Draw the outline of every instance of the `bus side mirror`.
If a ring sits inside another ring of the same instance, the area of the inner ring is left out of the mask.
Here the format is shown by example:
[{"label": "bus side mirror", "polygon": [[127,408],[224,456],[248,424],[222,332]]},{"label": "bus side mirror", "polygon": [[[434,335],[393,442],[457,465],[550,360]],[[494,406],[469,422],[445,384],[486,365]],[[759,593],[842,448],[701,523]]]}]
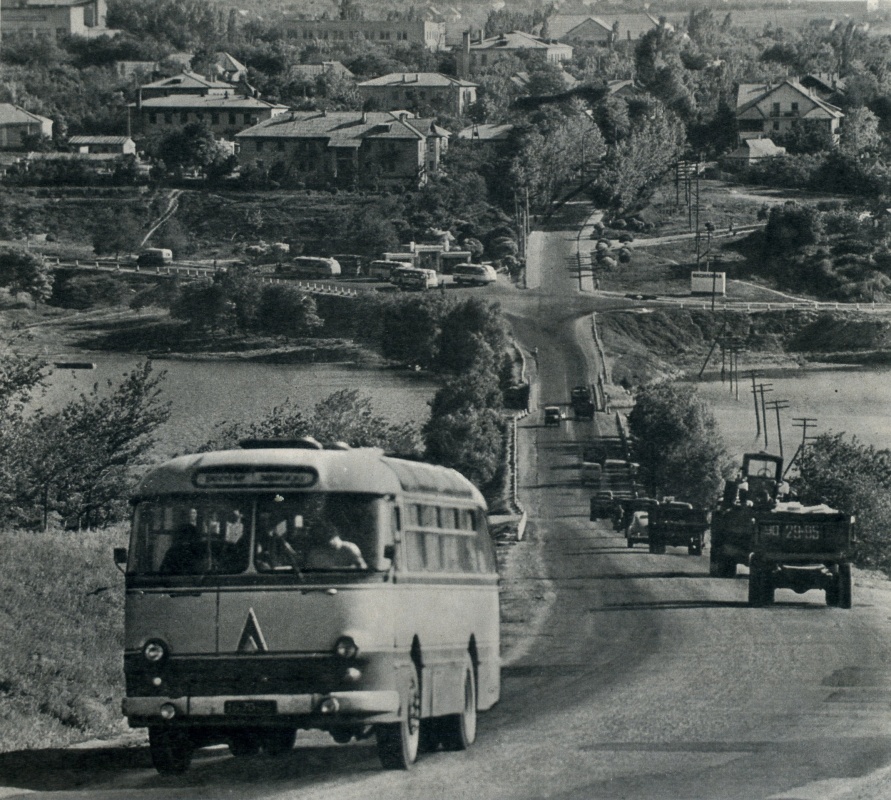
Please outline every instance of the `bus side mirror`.
[{"label": "bus side mirror", "polygon": [[128,551],[126,547],[115,547],[113,551],[114,564],[123,572],[123,568],[126,564],[128,559]]}]

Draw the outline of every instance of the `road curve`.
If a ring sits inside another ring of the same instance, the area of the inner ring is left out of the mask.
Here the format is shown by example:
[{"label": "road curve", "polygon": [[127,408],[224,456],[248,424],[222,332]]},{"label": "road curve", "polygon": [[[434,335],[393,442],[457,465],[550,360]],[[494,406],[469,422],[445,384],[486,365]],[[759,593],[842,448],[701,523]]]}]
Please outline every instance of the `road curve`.
[{"label": "road curve", "polygon": [[[671,547],[665,555],[651,555],[587,519],[588,490],[578,481],[579,443],[611,428],[608,416],[544,429],[536,409],[520,423],[520,493],[530,518],[526,541],[514,546],[503,581],[504,689],[501,704],[481,718],[478,743],[467,752],[428,754],[408,773],[382,772],[370,743],[337,746],[322,734],[302,735],[295,750],[281,758],[233,759],[223,747],[200,752],[190,773],[173,779],[152,772],[144,743],[0,755],[0,785],[13,787],[0,795],[64,798],[221,798],[404,799],[591,800],[819,800],[887,797],[883,771],[891,761],[891,588],[883,581],[855,588],[853,611],[826,608],[820,591],[798,596],[781,589],[774,608],[748,609],[745,581],[708,578],[707,561]],[[543,291],[501,295],[504,306],[525,349],[536,349],[541,402],[565,402],[571,385],[592,368],[590,347],[574,338],[591,303],[579,301],[571,267],[572,237],[556,231],[544,237]]]}]

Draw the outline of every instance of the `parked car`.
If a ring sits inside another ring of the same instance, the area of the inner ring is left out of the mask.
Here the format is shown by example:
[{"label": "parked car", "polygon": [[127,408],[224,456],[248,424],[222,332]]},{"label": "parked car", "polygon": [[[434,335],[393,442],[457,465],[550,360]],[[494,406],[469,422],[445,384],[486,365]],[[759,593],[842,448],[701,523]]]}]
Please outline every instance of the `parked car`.
[{"label": "parked car", "polygon": [[486,285],[496,282],[497,276],[494,268],[489,264],[475,264],[466,263],[455,265],[453,269],[454,282],[458,285],[475,285],[479,286]]}]

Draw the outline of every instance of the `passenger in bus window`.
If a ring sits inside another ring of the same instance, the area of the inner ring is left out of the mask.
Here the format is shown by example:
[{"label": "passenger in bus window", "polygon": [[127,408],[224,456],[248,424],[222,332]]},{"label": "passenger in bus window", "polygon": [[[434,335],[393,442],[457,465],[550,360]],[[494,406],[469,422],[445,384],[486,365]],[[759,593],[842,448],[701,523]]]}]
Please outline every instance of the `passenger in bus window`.
[{"label": "passenger in bus window", "polygon": [[308,569],[368,569],[360,548],[354,543],[343,539],[339,529],[328,517],[322,517],[313,525],[312,536],[313,544],[309,552],[308,561]]},{"label": "passenger in bus window", "polygon": [[160,571],[167,574],[192,574],[199,572],[207,571],[208,563],[208,552],[206,544],[199,535],[198,524],[198,511],[194,508],[190,508],[188,514],[187,521],[177,530],[173,543],[166,553],[161,564]]},{"label": "passenger in bus window", "polygon": [[299,561],[298,554],[286,538],[288,531],[287,520],[280,520],[268,530],[264,542],[258,542],[256,561],[257,568],[262,571],[275,571],[299,569]]},{"label": "passenger in bus window", "polygon": [[239,509],[233,509],[229,514],[225,526],[225,532],[224,534],[226,542],[230,544],[236,544],[241,540],[244,533],[244,526],[243,515]]}]

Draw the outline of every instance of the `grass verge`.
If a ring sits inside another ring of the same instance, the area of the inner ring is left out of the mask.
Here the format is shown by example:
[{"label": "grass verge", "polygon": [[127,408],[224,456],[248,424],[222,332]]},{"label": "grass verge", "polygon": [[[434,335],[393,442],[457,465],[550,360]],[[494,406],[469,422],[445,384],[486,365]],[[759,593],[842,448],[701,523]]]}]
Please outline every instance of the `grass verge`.
[{"label": "grass verge", "polygon": [[4,568],[0,586],[0,739],[0,751],[61,745],[121,733],[127,728],[119,708],[123,692],[123,577],[112,564],[112,547],[127,543],[124,526],[104,531],[81,533],[55,531],[44,533],[14,531],[0,532],[0,546],[4,555]]}]

